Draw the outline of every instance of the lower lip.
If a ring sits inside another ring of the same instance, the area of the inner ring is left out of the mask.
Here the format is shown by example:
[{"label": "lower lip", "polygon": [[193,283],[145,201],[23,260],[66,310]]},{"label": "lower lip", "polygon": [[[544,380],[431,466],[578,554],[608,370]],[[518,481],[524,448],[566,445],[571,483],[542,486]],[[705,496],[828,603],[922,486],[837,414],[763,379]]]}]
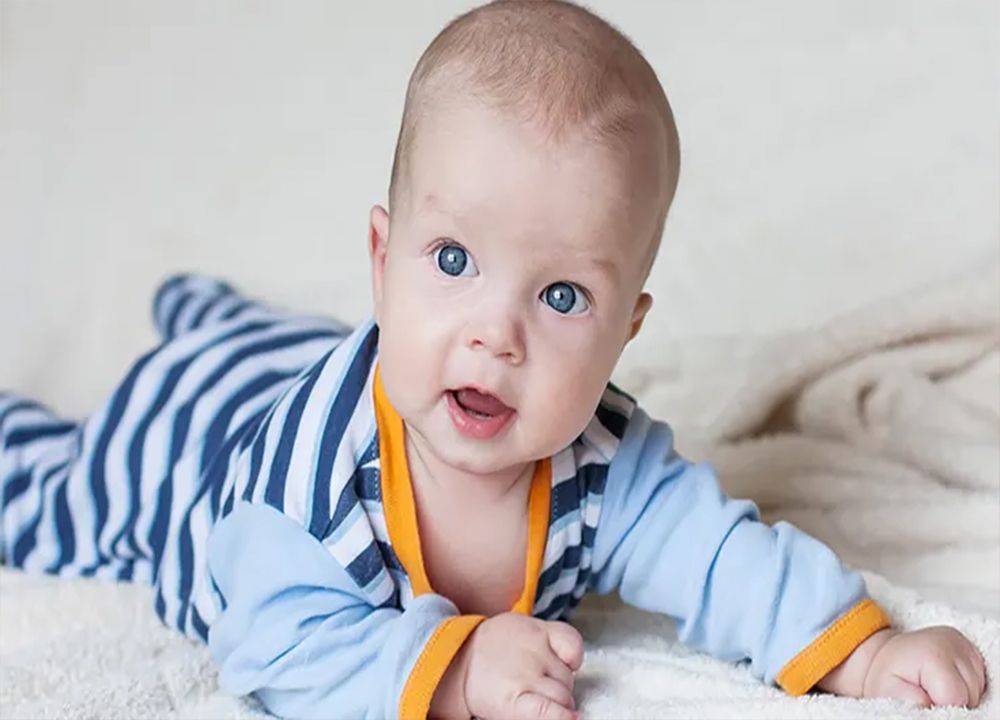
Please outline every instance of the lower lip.
[{"label": "lower lip", "polygon": [[456,399],[454,392],[449,391],[445,393],[447,400],[449,414],[457,430],[462,434],[468,437],[478,439],[489,439],[498,434],[508,423],[514,414],[514,410],[510,409],[496,416],[482,417],[474,415],[463,409]]}]

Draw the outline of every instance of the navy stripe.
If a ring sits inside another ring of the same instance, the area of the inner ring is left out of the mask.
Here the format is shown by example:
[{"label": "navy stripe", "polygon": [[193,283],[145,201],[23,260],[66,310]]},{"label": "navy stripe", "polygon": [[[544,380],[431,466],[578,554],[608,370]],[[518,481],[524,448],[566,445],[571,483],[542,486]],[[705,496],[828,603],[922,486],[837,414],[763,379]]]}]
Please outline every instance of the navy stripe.
[{"label": "navy stripe", "polygon": [[578,605],[580,599],[575,597],[571,592],[561,594],[555,597],[550,605],[543,613],[545,619],[550,620],[554,620],[565,616]]},{"label": "navy stripe", "polygon": [[37,542],[37,530],[44,513],[45,490],[50,480],[58,473],[66,469],[69,463],[63,462],[47,471],[40,481],[39,493],[40,500],[35,514],[27,526],[23,529],[15,542],[12,555],[12,564],[16,567],[23,567],[24,562],[28,555],[34,548]]},{"label": "navy stripe", "polygon": [[353,578],[360,588],[366,587],[378,574],[383,565],[383,560],[375,541],[373,541],[345,568],[349,575]]},{"label": "navy stripe", "polygon": [[602,495],[605,490],[608,472],[608,465],[602,464],[589,463],[578,469],[577,476],[580,482],[580,486],[586,490],[588,494]]},{"label": "navy stripe", "polygon": [[[263,420],[267,412],[268,408],[264,407],[254,414],[242,425],[237,430],[234,435],[238,445],[242,446],[244,438],[252,436]],[[216,519],[219,517],[221,494],[225,486],[226,476],[224,475],[219,482],[215,483],[211,490],[210,504],[212,517]],[[225,459],[228,465],[231,456],[227,456]]]},{"label": "navy stripe", "polygon": [[0,500],[0,512],[30,487],[31,483],[32,473],[31,469],[26,469],[15,474],[3,487],[2,500]]},{"label": "navy stripe", "polygon": [[76,546],[73,522],[69,508],[67,497],[67,491],[69,475],[62,482],[56,493],[55,502],[55,516],[57,533],[59,540],[59,547],[60,553],[58,559],[45,571],[55,574],[63,567],[71,562],[75,556]]},{"label": "navy stripe", "polygon": [[177,335],[177,322],[182,311],[194,296],[194,292],[186,292],[181,295],[179,300],[175,302],[170,312],[166,322],[166,336],[171,339]]},{"label": "navy stripe", "polygon": [[263,456],[267,440],[267,435],[271,422],[274,417],[274,409],[278,406],[275,404],[269,410],[266,418],[258,430],[251,452],[251,463],[247,482],[242,494],[242,499],[249,502],[252,501],[257,481],[263,461]]},{"label": "navy stripe", "polygon": [[33,409],[47,412],[43,407],[35,403],[23,400],[21,400],[6,408],[0,415],[0,440],[4,440],[2,433],[4,421],[13,413],[20,410]]},{"label": "navy stripe", "polygon": [[196,569],[194,561],[193,539],[191,535],[191,515],[207,492],[217,485],[221,486],[225,479],[229,455],[249,426],[256,422],[256,416],[248,419],[223,444],[204,476],[197,492],[185,511],[178,533],[179,549],[179,563],[180,576],[177,594],[180,599],[180,605],[177,615],[177,628],[184,632],[193,582],[193,576]]},{"label": "navy stripe", "polygon": [[116,576],[118,581],[122,582],[129,581],[133,578],[135,561],[131,559],[122,559]]},{"label": "navy stripe", "polygon": [[553,584],[565,570],[574,568],[579,566],[582,550],[581,545],[570,545],[565,551],[560,559],[555,562],[540,575],[538,583],[539,591]]},{"label": "navy stripe", "polygon": [[192,607],[191,614],[192,626],[195,631],[202,641],[207,643],[208,639],[208,625],[203,620],[197,611],[196,607]]},{"label": "navy stripe", "polygon": [[264,502],[281,511],[284,507],[284,495],[288,469],[292,452],[295,446],[302,414],[311,394],[312,390],[321,374],[327,359],[333,351],[324,354],[322,359],[313,366],[297,391],[282,426],[277,448],[271,462],[270,471],[264,494]]},{"label": "navy stripe", "polygon": [[[246,324],[208,342],[173,365],[167,373],[156,398],[145,415],[137,425],[129,447],[128,458],[129,487],[131,500],[129,518],[136,517],[139,510],[136,506],[142,481],[141,474],[142,456],[148,429],[165,406],[184,373],[202,353],[231,340],[262,330],[270,329],[274,323],[258,321]],[[159,565],[169,528],[170,503],[173,497],[173,482],[162,482],[154,510],[154,521],[147,537],[155,568],[154,577],[159,573]],[[190,413],[178,412],[173,425],[167,464],[168,473],[173,471],[185,448],[191,417]],[[129,540],[134,552],[139,553],[133,527],[129,529]]]},{"label": "navy stripe", "polygon": [[232,293],[219,293],[213,297],[201,307],[191,320],[189,327],[193,329],[198,328],[204,323],[206,317],[211,310],[218,305],[221,300],[232,296]]},{"label": "navy stripe", "polygon": [[231,513],[235,500],[236,490],[235,485],[229,491],[223,504],[220,512],[217,516],[217,518],[224,517]]},{"label": "navy stripe", "polygon": [[603,405],[598,405],[596,412],[596,416],[602,425],[613,435],[619,440],[623,438],[629,418],[617,411]]},{"label": "navy stripe", "polygon": [[156,497],[154,520],[149,533],[150,546],[153,556],[153,569],[152,580],[156,584],[161,569],[163,554],[163,549],[169,528],[170,514],[170,509],[173,497],[173,483],[168,481],[162,483]]},{"label": "navy stripe", "polygon": [[166,606],[162,588],[157,584],[154,605],[154,610],[161,621],[166,624],[165,614],[166,616]]},{"label": "navy stripe", "polygon": [[111,440],[121,421],[138,377],[144,368],[154,356],[155,350],[138,359],[112,398],[107,416],[101,426],[101,430],[92,453],[91,465],[88,474],[94,506],[94,534],[97,563],[100,564],[102,556],[97,542],[107,519],[108,507],[107,491],[105,474],[107,453]]},{"label": "navy stripe", "polygon": [[381,541],[376,540],[377,547],[384,560],[387,567],[392,570],[402,571],[403,567],[396,554],[390,545]]},{"label": "navy stripe", "polygon": [[77,429],[77,425],[70,422],[60,422],[55,424],[37,425],[18,428],[11,432],[7,439],[6,445],[8,448],[26,444],[34,440],[49,437],[66,434]]},{"label": "navy stripe", "polygon": [[309,532],[319,538],[326,537],[350,511],[350,507],[344,507],[344,496],[350,488],[350,495],[354,495],[352,484],[348,483],[342,491],[338,502],[337,511],[332,519],[330,515],[330,496],[332,473],[335,458],[345,432],[363,391],[374,357],[378,335],[376,326],[373,326],[359,345],[340,386],[332,407],[326,419],[313,483],[314,491],[311,516],[309,523]]},{"label": "navy stripe", "polygon": [[247,300],[243,300],[235,305],[234,307],[224,313],[219,319],[219,321],[224,321],[232,319],[246,309],[252,307],[254,303]]},{"label": "navy stripe", "polygon": [[[297,375],[302,369],[296,369],[288,371],[269,371],[243,387],[233,399],[232,397],[218,414],[209,429],[203,446],[201,468],[205,466],[207,458],[213,455],[221,440],[232,416],[244,401],[258,395],[268,388],[281,381]],[[248,345],[230,355],[220,365],[199,387],[195,392],[194,397],[199,398],[206,393],[237,365],[256,355],[279,351],[295,345],[330,336],[330,333],[322,331],[297,332],[272,338]],[[190,416],[195,408],[193,400],[186,403],[182,411]]]},{"label": "navy stripe", "polygon": [[375,467],[358,467],[354,473],[352,484],[359,499],[371,501],[381,501],[380,470]]},{"label": "navy stripe", "polygon": [[167,293],[175,287],[186,281],[191,276],[184,274],[177,274],[162,282],[155,294],[152,303],[152,311],[154,324],[161,334],[164,334],[165,326],[164,318],[162,317],[164,300]]}]

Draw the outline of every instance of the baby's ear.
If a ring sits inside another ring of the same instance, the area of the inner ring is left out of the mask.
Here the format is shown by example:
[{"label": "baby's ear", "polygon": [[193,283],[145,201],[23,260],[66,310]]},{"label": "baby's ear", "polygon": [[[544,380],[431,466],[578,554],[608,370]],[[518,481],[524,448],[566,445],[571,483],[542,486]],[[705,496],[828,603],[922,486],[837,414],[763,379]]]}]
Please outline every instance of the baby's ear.
[{"label": "baby's ear", "polygon": [[378,204],[371,209],[368,237],[368,247],[372,268],[372,289],[375,321],[379,322],[382,302],[384,270],[388,245],[390,218],[387,210]]},{"label": "baby's ear", "polygon": [[636,336],[642,327],[645,317],[651,308],[653,303],[653,298],[649,293],[643,292],[638,298],[632,314],[631,323],[628,336],[626,340],[626,344]]}]

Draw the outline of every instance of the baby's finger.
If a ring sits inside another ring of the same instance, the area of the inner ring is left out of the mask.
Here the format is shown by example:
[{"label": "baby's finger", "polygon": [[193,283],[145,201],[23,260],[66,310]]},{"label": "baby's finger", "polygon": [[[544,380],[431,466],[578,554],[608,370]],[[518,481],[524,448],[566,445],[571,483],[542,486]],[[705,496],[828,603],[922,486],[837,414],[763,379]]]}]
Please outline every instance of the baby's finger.
[{"label": "baby's finger", "polygon": [[955,660],[955,665],[956,669],[962,678],[968,690],[968,707],[977,707],[983,691],[981,676],[977,670],[972,666],[971,661],[960,657]]},{"label": "baby's finger", "polygon": [[880,687],[876,689],[877,695],[894,698],[918,707],[930,707],[931,699],[920,686],[909,682],[897,675],[893,675],[884,681]]},{"label": "baby's finger", "polygon": [[556,656],[552,653],[548,658],[544,664],[544,669],[545,675],[564,685],[568,690],[572,691],[574,684],[574,674],[572,670]]},{"label": "baby's finger", "polygon": [[953,663],[933,663],[921,669],[920,680],[921,685],[934,704],[940,706],[967,706],[969,702],[969,689]]},{"label": "baby's finger", "polygon": [[575,709],[575,701],[572,695],[571,689],[561,682],[550,677],[539,677],[532,685],[533,692],[546,697],[569,709]]},{"label": "baby's finger", "polygon": [[579,716],[577,712],[566,707],[545,696],[531,692],[518,696],[514,702],[513,716],[527,720],[578,720]]},{"label": "baby's finger", "polygon": [[567,623],[558,621],[548,621],[546,625],[550,646],[553,651],[571,670],[575,671],[579,669],[582,664],[583,654],[583,642],[582,637],[578,631]]},{"label": "baby's finger", "polygon": [[977,674],[981,681],[981,688],[984,693],[987,685],[987,678],[985,661],[980,651],[974,645],[970,654],[970,660],[972,665],[975,669]]}]

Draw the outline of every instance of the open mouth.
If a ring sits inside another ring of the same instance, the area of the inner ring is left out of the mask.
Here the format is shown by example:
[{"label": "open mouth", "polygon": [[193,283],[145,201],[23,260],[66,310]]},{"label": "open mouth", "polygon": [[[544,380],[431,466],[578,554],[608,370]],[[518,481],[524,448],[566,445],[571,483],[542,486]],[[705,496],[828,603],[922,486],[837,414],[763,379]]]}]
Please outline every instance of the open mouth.
[{"label": "open mouth", "polygon": [[494,436],[504,428],[516,412],[495,396],[485,391],[470,386],[446,391],[446,396],[450,416],[457,429],[464,435],[479,439],[485,439]]}]

